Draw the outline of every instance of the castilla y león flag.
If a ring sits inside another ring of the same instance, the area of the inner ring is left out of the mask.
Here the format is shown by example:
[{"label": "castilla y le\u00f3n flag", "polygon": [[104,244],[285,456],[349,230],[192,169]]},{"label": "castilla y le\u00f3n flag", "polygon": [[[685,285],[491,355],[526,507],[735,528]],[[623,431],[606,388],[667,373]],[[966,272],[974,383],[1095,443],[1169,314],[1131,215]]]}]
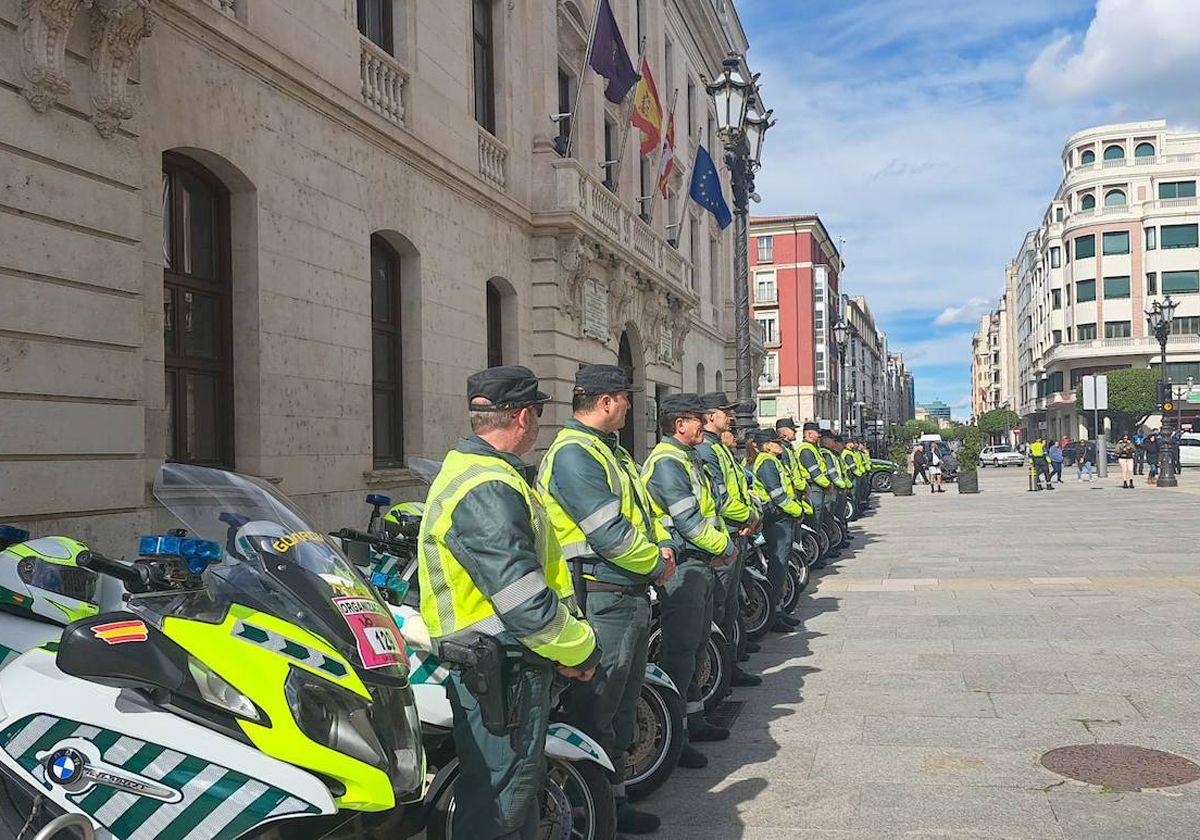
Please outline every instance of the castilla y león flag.
[{"label": "castilla y le\u00f3n flag", "polygon": [[658,187],[659,192],[665,199],[668,195],[668,187],[670,178],[675,165],[674,159],[675,145],[675,123],[673,112],[668,119],[667,129],[663,138],[661,160],[659,168]]},{"label": "castilla y le\u00f3n flag", "polygon": [[663,111],[656,87],[647,60],[643,57],[640,69],[641,77],[635,89],[630,123],[642,132],[640,151],[641,156],[650,155],[657,147],[661,138]]}]

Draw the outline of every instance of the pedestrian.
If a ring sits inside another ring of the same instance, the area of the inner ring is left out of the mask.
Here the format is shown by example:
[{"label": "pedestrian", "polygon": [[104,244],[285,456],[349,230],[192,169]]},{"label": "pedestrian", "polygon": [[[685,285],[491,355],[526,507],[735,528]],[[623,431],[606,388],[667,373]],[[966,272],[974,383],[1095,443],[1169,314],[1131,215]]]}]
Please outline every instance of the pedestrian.
[{"label": "pedestrian", "polygon": [[915,484],[919,475],[927,484],[931,484],[930,478],[927,472],[927,457],[923,445],[918,443],[915,447],[912,454],[913,474],[913,480]]},{"label": "pedestrian", "polygon": [[675,575],[659,590],[662,601],[661,623],[662,635],[658,663],[686,697],[687,721],[684,735],[687,766],[701,767],[707,763],[706,757],[692,746],[692,742],[725,740],[730,731],[706,720],[697,676],[712,622],[715,567],[729,564],[736,559],[736,544],[723,527],[718,527],[717,502],[693,448],[703,442],[704,409],[696,393],[666,395],[660,402],[659,429],[662,438],[646,460],[642,473],[654,512],[680,542]]},{"label": "pedestrian", "polygon": [[[737,558],[733,563],[716,568],[713,606],[714,621],[729,640],[737,639],[736,625],[740,618],[740,588],[748,539],[759,530],[759,521],[750,496],[748,485],[732,450],[722,443],[721,436],[730,432],[737,403],[721,392],[710,392],[700,396],[705,413],[704,441],[695,449],[717,493],[720,515],[728,532],[737,544]],[[762,677],[744,672],[735,662],[730,684],[738,688],[761,685]]]},{"label": "pedestrian", "polygon": [[1159,471],[1159,461],[1161,446],[1161,442],[1157,430],[1152,430],[1145,440],[1143,445],[1146,455],[1146,461],[1148,466],[1147,477],[1147,483],[1152,484],[1157,484],[1157,479]]},{"label": "pedestrian", "polygon": [[786,580],[796,524],[803,516],[803,509],[797,500],[790,472],[782,461],[783,451],[778,433],[767,429],[756,429],[752,433],[758,453],[752,465],[755,477],[766,491],[771,505],[764,515],[763,528],[764,543],[762,547],[766,558],[772,600],[770,628],[776,632],[791,632],[800,622],[783,615],[779,603]]},{"label": "pedestrian", "polygon": [[1050,479],[1050,470],[1046,452],[1046,440],[1043,436],[1030,441],[1029,450],[1038,482],[1044,481],[1048,489],[1053,489]]},{"label": "pedestrian", "polygon": [[1126,433],[1117,444],[1117,456],[1122,472],[1122,488],[1134,489],[1134,464],[1136,448],[1130,436]]},{"label": "pedestrian", "polygon": [[1052,477],[1056,479],[1057,483],[1062,483],[1062,475],[1064,458],[1063,447],[1057,440],[1050,447],[1048,454]]},{"label": "pedestrian", "polygon": [[[453,714],[453,738],[461,765],[452,830],[456,837],[527,839],[537,837],[546,764],[544,755],[554,672],[585,683],[592,678],[601,656],[592,629],[572,604],[571,577],[555,540],[544,540],[545,510],[524,477],[522,456],[535,448],[543,404],[549,400],[532,371],[522,366],[500,366],[475,373],[468,379],[467,398],[472,435],[459,442],[447,455],[429,491],[419,536],[421,609],[438,657],[451,668],[446,690]],[[501,686],[493,673],[484,677],[483,688],[470,672],[479,662],[470,655],[472,646],[491,647],[492,654],[510,665]]]},{"label": "pedestrian", "polygon": [[1068,436],[1062,436],[1060,442],[1060,446],[1063,456],[1063,463],[1067,466],[1072,466],[1074,463],[1074,449]]},{"label": "pedestrian", "polygon": [[637,728],[637,708],[644,680],[651,616],[648,586],[666,584],[674,574],[677,544],[663,525],[651,514],[649,501],[633,458],[619,445],[618,432],[625,426],[635,386],[625,369],[612,365],[588,365],[577,371],[572,394],[572,413],[542,460],[536,481],[565,560],[571,564],[576,596],[594,630],[601,652],[600,677],[570,693],[566,718],[598,741],[614,767],[611,779],[616,804],[618,832],[641,835],[658,830],[660,818],[629,806],[625,792],[627,754]]},{"label": "pedestrian", "polygon": [[1172,458],[1173,467],[1176,474],[1180,473],[1182,469],[1180,458],[1181,452],[1182,430],[1178,429],[1170,435],[1171,446],[1170,451]]},{"label": "pedestrian", "polygon": [[1137,431],[1132,435],[1131,440],[1134,446],[1134,465],[1135,475],[1143,475],[1145,470],[1146,454],[1144,447],[1145,437],[1140,431]]},{"label": "pedestrian", "polygon": [[931,494],[936,493],[944,492],[942,488],[942,471],[941,467],[942,459],[936,444],[931,442],[929,448],[927,472],[930,483]]},{"label": "pedestrian", "polygon": [[1087,472],[1087,479],[1090,483],[1093,479],[1093,469],[1095,453],[1095,446],[1090,440],[1084,439],[1080,439],[1077,444],[1078,457],[1077,480],[1082,482],[1084,473]]}]

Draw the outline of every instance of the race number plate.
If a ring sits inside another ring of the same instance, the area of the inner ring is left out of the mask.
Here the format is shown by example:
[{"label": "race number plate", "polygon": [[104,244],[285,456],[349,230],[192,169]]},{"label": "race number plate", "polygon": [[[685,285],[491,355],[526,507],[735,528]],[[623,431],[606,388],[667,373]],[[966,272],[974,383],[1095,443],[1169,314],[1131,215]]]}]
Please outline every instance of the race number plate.
[{"label": "race number plate", "polygon": [[364,666],[369,669],[405,664],[404,644],[397,627],[390,614],[373,599],[352,597],[332,598],[354,635],[359,654]]}]

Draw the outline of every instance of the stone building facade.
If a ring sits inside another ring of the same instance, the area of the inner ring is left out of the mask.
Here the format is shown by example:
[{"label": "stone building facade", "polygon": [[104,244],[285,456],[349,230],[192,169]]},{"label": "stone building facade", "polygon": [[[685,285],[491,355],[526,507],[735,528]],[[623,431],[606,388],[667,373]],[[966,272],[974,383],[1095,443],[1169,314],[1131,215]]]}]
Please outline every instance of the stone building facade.
[{"label": "stone building facade", "polygon": [[[365,489],[419,496],[410,467],[414,458],[438,459],[466,429],[463,387],[467,373],[491,363],[524,363],[538,372],[555,398],[544,418],[543,447],[569,412],[569,381],[580,362],[625,362],[642,385],[626,442],[641,456],[651,440],[655,402],[666,392],[730,384],[732,235],[687,206],[685,177],[697,142],[717,143],[702,77],[748,45],[731,3],[706,0],[613,2],[631,52],[642,42],[667,105],[675,89],[679,161],[668,200],[646,203],[655,160],[640,163],[634,134],[613,166],[613,137],[626,115],[602,96],[602,79],[580,71],[594,5],[588,0],[493,0],[440,4],[397,0],[0,0],[0,518],[45,533],[70,533],[116,554],[128,550],[131,535],[155,527],[149,487],[164,458],[216,464],[271,480],[305,506],[321,527],[359,522]],[[565,113],[578,97],[571,158],[560,155]]]}]

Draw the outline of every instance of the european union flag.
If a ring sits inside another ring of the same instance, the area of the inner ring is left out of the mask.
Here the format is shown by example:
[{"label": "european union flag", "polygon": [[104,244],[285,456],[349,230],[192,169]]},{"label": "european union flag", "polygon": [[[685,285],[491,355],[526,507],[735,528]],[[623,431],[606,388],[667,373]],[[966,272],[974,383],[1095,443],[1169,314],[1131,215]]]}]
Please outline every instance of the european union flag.
[{"label": "european union flag", "polygon": [[715,164],[708,151],[701,144],[698,148],[689,192],[690,198],[703,208],[711,212],[722,230],[732,222],[731,212],[723,196],[722,186]]},{"label": "european union flag", "polygon": [[640,76],[634,67],[623,41],[621,34],[608,0],[598,0],[599,4],[589,64],[597,73],[609,81],[605,89],[605,98],[616,105],[622,103]]}]

